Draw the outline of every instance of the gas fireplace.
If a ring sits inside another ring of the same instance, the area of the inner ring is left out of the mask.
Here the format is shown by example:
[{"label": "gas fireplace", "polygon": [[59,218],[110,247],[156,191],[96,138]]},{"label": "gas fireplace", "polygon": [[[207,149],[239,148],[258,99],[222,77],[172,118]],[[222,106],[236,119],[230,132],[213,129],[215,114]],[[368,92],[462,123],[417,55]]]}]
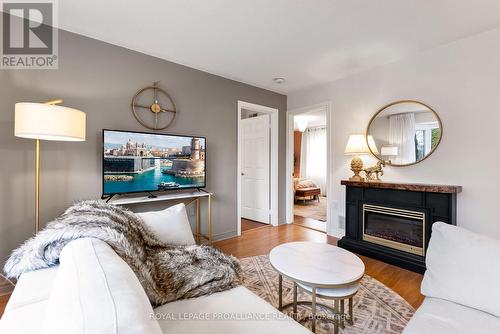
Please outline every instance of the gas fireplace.
[{"label": "gas fireplace", "polygon": [[432,234],[432,224],[438,221],[450,224],[456,224],[457,196],[462,190],[461,186],[394,183],[382,182],[359,182],[347,180],[340,182],[346,186],[345,227],[345,236],[338,241],[338,246],[357,253],[421,273],[425,271],[425,259],[426,249]]},{"label": "gas fireplace", "polygon": [[419,255],[424,255],[425,225],[425,213],[416,211],[397,209],[389,207],[375,205],[363,204],[363,240],[388,247]]}]

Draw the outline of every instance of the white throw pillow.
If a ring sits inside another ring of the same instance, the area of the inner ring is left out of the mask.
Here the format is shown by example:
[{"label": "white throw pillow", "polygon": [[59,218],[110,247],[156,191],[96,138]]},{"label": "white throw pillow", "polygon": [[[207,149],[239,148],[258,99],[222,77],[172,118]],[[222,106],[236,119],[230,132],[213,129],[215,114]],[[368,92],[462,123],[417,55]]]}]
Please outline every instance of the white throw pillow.
[{"label": "white throw pillow", "polygon": [[432,234],[426,257],[426,270],[422,284],[421,291],[425,296],[443,299],[477,309],[500,317],[500,240],[494,239],[476,234],[465,229],[443,223],[438,222],[433,224]]},{"label": "white throw pillow", "polygon": [[160,211],[156,211],[136,213],[142,218],[149,228],[153,231],[157,238],[166,243],[177,245],[194,245],[195,243],[191,228],[184,203],[181,203]]},{"label": "white throw pillow", "polygon": [[61,253],[59,266],[51,294],[49,298],[43,325],[43,334],[107,334],[111,333],[120,334],[140,334],[144,333],[161,334],[161,330],[157,321],[152,318],[153,310],[148,298],[136,276],[129,266],[115,253],[109,245],[102,241],[90,238],[85,238],[73,241],[66,245]]}]

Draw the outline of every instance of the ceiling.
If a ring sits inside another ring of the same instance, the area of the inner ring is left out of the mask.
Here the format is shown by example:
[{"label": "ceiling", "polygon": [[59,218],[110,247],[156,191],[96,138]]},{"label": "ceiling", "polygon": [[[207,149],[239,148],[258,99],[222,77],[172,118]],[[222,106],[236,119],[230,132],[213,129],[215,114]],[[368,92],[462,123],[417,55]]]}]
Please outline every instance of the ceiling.
[{"label": "ceiling", "polygon": [[324,108],[317,108],[304,113],[300,114],[294,116],[294,130],[299,130],[299,123],[303,122],[306,128],[311,128],[323,126],[326,126],[327,122],[326,111]]},{"label": "ceiling", "polygon": [[[455,0],[376,0],[319,0],[315,1],[297,0],[146,0],[126,2],[122,0],[59,0],[59,27],[64,29],[225,77],[283,93],[287,93],[328,82],[387,63],[395,61],[411,54],[485,31],[500,26],[500,0],[459,1]],[[273,82],[274,77],[284,77],[287,81],[280,85]]]}]

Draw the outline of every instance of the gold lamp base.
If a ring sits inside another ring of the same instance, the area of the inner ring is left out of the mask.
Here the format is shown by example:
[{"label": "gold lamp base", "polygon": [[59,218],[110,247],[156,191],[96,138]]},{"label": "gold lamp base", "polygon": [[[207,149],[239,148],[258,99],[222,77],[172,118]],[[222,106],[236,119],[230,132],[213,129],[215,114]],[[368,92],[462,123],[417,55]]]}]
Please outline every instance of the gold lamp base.
[{"label": "gold lamp base", "polygon": [[353,176],[348,179],[351,181],[363,182],[366,180],[361,176],[359,175],[362,170],[363,172],[363,163],[362,159],[358,156],[354,156],[352,160],[351,161],[351,170],[352,170],[354,174]]},{"label": "gold lamp base", "polygon": [[36,138],[35,160],[35,234],[39,232],[40,228],[40,140]]}]

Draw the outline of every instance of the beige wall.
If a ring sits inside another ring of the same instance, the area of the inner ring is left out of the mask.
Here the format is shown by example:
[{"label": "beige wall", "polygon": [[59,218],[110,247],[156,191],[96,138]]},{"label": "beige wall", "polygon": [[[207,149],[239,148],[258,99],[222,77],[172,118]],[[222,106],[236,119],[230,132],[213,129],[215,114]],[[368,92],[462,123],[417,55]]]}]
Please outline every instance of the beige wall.
[{"label": "beige wall", "polygon": [[500,115],[498,99],[500,84],[500,28],[418,54],[399,62],[390,64],[325,85],[290,94],[288,98],[289,109],[293,109],[328,101],[333,101],[332,133],[334,141],[332,152],[334,162],[330,171],[336,191],[329,200],[337,200],[341,210],[340,217],[344,215],[344,190],[339,181],[349,176],[349,157],[343,154],[349,134],[363,132],[372,115],[382,106],[394,100],[407,99],[420,100],[429,105],[440,115],[444,128],[442,143],[430,158],[414,166],[399,168],[386,168],[384,179],[390,181],[418,182],[462,185],[465,189],[458,197],[458,224],[474,231],[500,238],[500,224],[497,213],[499,200],[498,189],[500,182],[497,176],[500,164],[498,128]]},{"label": "beige wall", "polygon": [[[148,131],[135,120],[130,109],[131,98],[138,89],[158,80],[174,99],[179,112],[175,121],[164,133],[202,135],[207,137],[207,188],[215,193],[213,207],[214,233],[218,239],[236,235],[236,184],[237,120],[236,113],[238,100],[269,106],[280,110],[280,145],[285,146],[285,124],[286,96],[230,80],[67,32],[61,31],[59,36],[60,60],[60,70],[6,71],[0,69],[0,154],[1,160],[0,189],[0,258],[4,261],[12,249],[33,233],[33,199],[34,141],[14,137],[14,103],[22,101],[44,101],[56,98],[64,98],[64,105],[81,109],[87,113],[87,141],[82,143],[42,142],[42,176],[41,211],[42,223],[51,220],[76,200],[101,197],[101,128]],[[280,161],[280,193],[284,193],[284,149]],[[279,202],[279,220],[284,221],[284,195]],[[135,206],[136,210],[150,210],[151,206]]]}]

